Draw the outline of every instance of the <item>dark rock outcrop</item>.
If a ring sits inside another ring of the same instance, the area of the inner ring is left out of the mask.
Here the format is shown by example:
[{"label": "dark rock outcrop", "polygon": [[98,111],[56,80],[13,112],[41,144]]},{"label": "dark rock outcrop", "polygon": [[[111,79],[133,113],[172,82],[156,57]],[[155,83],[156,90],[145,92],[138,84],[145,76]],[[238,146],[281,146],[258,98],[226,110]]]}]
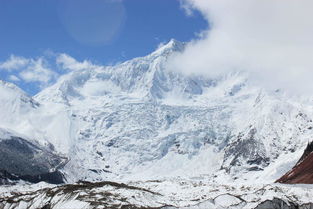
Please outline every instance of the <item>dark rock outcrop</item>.
[{"label": "dark rock outcrop", "polygon": [[259,140],[256,137],[257,130],[252,127],[245,135],[241,134],[238,135],[237,140],[228,145],[225,150],[225,154],[224,159],[223,166],[228,172],[235,167],[239,167],[244,165],[248,166],[247,170],[251,171],[252,170],[261,170],[268,165],[270,160],[267,156],[264,144]]},{"label": "dark rock outcrop", "polygon": [[5,137],[0,138],[0,184],[12,183],[12,181],[25,180],[33,183],[37,183],[43,181],[56,184],[65,182],[63,176],[57,169],[63,166],[67,159],[56,154],[48,147],[43,147],[19,136],[12,134],[7,131]]},{"label": "dark rock outcrop", "polygon": [[50,172],[36,175],[26,175],[22,176],[13,174],[10,173],[5,170],[1,170],[0,173],[0,185],[7,185],[14,184],[18,181],[23,180],[21,181],[26,181],[32,183],[37,183],[43,181],[52,184],[60,184],[65,183],[63,174],[59,171]]},{"label": "dark rock outcrop", "polygon": [[307,145],[307,146],[303,154],[300,159],[294,167],[284,175],[275,182],[281,183],[292,184],[313,184],[313,142],[312,142]]}]

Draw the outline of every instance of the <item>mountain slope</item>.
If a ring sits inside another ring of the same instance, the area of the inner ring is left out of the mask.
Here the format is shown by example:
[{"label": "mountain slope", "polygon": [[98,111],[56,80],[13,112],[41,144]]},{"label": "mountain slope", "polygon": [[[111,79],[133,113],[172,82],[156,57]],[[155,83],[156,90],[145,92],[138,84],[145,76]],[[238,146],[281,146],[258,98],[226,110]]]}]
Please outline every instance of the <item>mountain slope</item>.
[{"label": "mountain slope", "polygon": [[73,72],[65,76],[54,85],[38,94],[35,98],[47,107],[57,104],[63,105],[65,110],[72,113],[67,119],[71,125],[68,153],[71,159],[64,169],[69,176],[76,176],[73,181],[80,179],[97,180],[116,178],[157,178],[183,175],[192,176],[207,175],[215,179],[216,171],[223,176],[234,178],[263,178],[262,175],[269,176],[267,181],[272,181],[285,171],[275,172],[275,168],[291,166],[294,160],[282,160],[288,154],[296,159],[307,138],[313,134],[309,128],[312,124],[312,114],[309,108],[296,102],[282,92],[269,92],[253,86],[248,82],[244,73],[233,73],[216,78],[191,75],[186,75],[168,68],[167,61],[174,54],[183,50],[184,44],[173,40],[146,57],[137,58],[115,66],[92,66],[88,69]]},{"label": "mountain slope", "polygon": [[39,107],[39,103],[34,100],[25,93],[19,88],[13,84],[0,80],[0,104],[4,111],[0,111],[0,126],[12,126],[14,127],[17,123],[18,117],[23,117],[27,115],[33,110]]},{"label": "mountain slope", "polygon": [[26,139],[16,133],[10,132],[6,130],[0,128],[0,174],[1,172],[0,183],[6,184],[12,180],[14,181],[19,180],[24,180],[32,182],[47,181],[51,183],[60,183],[64,182],[60,173],[58,173],[57,169],[63,166],[66,162],[66,158],[63,158],[54,153],[51,147],[47,148],[43,147],[28,139]]}]

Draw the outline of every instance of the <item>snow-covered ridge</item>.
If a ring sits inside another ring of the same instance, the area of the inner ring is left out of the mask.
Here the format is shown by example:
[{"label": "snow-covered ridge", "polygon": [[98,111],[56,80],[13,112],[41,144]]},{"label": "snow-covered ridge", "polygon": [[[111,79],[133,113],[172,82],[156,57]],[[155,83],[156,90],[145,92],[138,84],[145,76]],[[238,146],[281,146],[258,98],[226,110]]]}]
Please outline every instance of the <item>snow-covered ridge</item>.
[{"label": "snow-covered ridge", "polygon": [[1,111],[0,114],[6,114],[18,112],[18,113],[24,113],[28,111],[26,110],[33,108],[37,108],[39,105],[39,103],[35,101],[22,90],[20,88],[13,84],[5,81],[0,80],[0,96],[1,94],[0,100],[0,104],[3,105],[2,108],[7,111]]},{"label": "snow-covered ridge", "polygon": [[[147,56],[130,60],[115,66],[94,66],[88,69],[73,72],[63,77],[53,86],[36,95],[36,99],[40,101],[51,100],[67,103],[76,98],[83,99],[87,97],[98,96],[102,97],[108,94],[138,98],[144,98],[148,100],[155,100],[164,98],[169,94],[179,94],[183,96],[188,96],[202,94],[204,87],[213,85],[212,79],[204,79],[200,76],[188,77],[176,72],[166,69],[166,60],[172,55],[183,51],[185,44],[172,40],[167,44],[162,46],[154,52]],[[47,94],[51,96],[46,98]]]}]

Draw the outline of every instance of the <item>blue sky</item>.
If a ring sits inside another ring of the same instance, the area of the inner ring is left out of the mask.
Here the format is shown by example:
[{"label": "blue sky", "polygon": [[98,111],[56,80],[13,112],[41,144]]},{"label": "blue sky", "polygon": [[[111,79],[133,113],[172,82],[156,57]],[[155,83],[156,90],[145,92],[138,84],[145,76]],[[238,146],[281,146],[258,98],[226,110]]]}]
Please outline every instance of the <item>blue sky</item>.
[{"label": "blue sky", "polygon": [[[0,0],[0,27],[2,28],[0,36],[0,68],[2,62],[2,69],[0,69],[0,78],[4,80],[10,80],[16,83],[30,94],[34,94],[55,80],[59,74],[65,73],[49,62],[50,58],[59,53],[65,53],[80,61],[87,60],[99,64],[109,64],[127,60],[136,57],[145,55],[151,52],[162,42],[167,42],[172,38],[182,41],[188,41],[196,37],[197,33],[207,28],[207,23],[199,13],[195,13],[191,16],[187,16],[181,7],[178,0],[127,0],[121,1],[111,0]],[[42,71],[41,73],[51,77],[37,79],[32,77],[38,70],[33,72],[36,66],[45,66],[46,70],[57,72]],[[18,66],[11,66],[10,60],[18,61]],[[24,74],[20,75],[22,68],[29,68]]]}]

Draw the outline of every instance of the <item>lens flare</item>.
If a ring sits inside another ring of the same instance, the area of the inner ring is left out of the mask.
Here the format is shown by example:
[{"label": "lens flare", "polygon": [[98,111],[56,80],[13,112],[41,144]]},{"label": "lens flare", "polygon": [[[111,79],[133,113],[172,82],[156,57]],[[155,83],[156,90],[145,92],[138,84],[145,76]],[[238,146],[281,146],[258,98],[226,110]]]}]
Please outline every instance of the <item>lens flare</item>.
[{"label": "lens flare", "polygon": [[100,46],[110,44],[113,40],[117,38],[122,28],[126,18],[126,13],[125,8],[122,1],[118,0],[59,0],[58,9],[58,13],[60,20],[68,34],[74,39],[80,43],[84,45],[95,46]]}]

